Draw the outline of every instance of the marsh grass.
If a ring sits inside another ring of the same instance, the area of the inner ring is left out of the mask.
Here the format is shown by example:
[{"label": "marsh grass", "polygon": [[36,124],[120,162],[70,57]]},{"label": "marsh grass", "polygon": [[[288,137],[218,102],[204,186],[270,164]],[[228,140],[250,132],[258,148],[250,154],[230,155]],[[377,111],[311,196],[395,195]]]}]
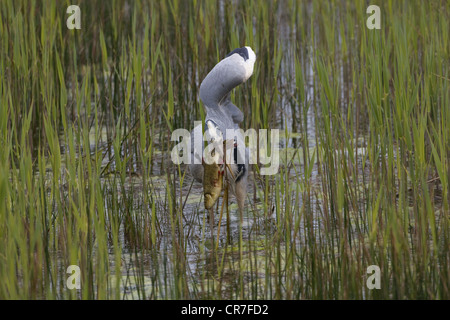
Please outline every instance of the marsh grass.
[{"label": "marsh grass", "polygon": [[[226,299],[449,299],[449,292],[450,60],[449,44],[450,2],[384,1],[381,5],[382,30],[370,30],[365,28],[367,1],[124,1],[81,1],[82,30],[66,29],[68,1],[1,1],[0,6],[0,245],[0,299]],[[229,219],[224,218],[218,240],[211,237],[201,198],[201,187],[193,181],[184,165],[178,166],[170,162],[171,131],[177,128],[192,129],[194,121],[205,117],[198,95],[199,84],[210,69],[233,48],[249,44],[258,55],[252,79],[233,93],[232,98],[245,114],[244,129],[279,128],[287,136],[282,142],[280,171],[276,176],[261,176],[258,164],[252,167],[248,204],[241,222],[235,204],[230,205]],[[368,290],[366,267],[377,264],[381,270],[381,290]],[[80,266],[82,290],[67,290],[67,266]]]}]

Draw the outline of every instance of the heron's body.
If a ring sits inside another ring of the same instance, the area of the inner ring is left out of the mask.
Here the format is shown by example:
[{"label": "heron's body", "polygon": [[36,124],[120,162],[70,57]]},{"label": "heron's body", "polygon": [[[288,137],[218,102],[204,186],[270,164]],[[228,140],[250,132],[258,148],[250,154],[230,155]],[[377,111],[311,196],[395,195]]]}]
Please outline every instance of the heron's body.
[{"label": "heron's body", "polygon": [[203,158],[203,150],[195,150],[192,145],[190,171],[196,180],[203,183],[205,196],[205,207],[210,207],[216,202],[221,190],[221,177],[225,176],[228,183],[236,197],[239,208],[243,209],[247,192],[248,162],[248,150],[244,144],[244,138],[238,130],[235,136],[227,138],[227,129],[239,129],[239,123],[243,121],[243,112],[231,102],[230,97],[231,90],[247,80],[253,74],[253,66],[257,56],[250,47],[242,47],[234,50],[216,65],[205,78],[200,87],[200,98],[204,104],[206,112],[205,123],[212,139],[223,139],[223,141],[234,141],[224,153],[228,155],[225,160],[209,164],[195,164],[194,159],[199,163]]}]

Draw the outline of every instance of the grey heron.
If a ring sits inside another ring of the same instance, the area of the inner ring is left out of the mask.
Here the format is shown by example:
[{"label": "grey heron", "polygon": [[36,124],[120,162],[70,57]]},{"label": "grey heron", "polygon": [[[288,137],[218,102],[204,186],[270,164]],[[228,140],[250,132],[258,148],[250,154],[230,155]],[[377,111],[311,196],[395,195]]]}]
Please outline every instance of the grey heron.
[{"label": "grey heron", "polygon": [[[253,73],[254,64],[256,60],[256,56],[254,52],[249,46],[234,49],[211,70],[202,82],[200,88],[200,98],[203,103],[206,112],[205,123],[205,128],[213,139],[219,139],[227,140],[226,133],[227,129],[239,129],[239,123],[243,121],[244,116],[241,110],[231,102],[230,96],[233,89],[248,80]],[[240,212],[242,213],[244,206],[247,193],[248,161],[248,150],[245,146],[242,134],[238,132],[234,137],[227,137],[234,140],[233,152],[234,160],[230,164],[226,166],[222,164],[215,167],[216,172],[219,177],[225,173],[226,181],[235,195]],[[202,159],[202,150],[196,150],[192,145],[191,152],[191,158],[190,171],[196,180],[203,183],[205,188],[205,180],[209,178],[204,178],[205,170],[205,163],[199,164],[194,164],[194,158]],[[210,201],[213,205],[220,194],[215,194],[215,198]],[[205,193],[205,206],[208,210],[207,201],[207,197],[210,196]],[[242,150],[246,150],[243,156]],[[238,159],[244,159],[244,161],[238,161]],[[221,179],[219,183],[223,183]]]}]

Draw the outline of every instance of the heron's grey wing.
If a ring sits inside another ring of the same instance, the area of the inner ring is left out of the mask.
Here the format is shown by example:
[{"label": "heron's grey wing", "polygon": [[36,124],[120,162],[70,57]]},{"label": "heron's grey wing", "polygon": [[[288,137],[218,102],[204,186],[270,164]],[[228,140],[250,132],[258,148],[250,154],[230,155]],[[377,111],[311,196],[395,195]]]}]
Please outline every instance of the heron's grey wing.
[{"label": "heron's grey wing", "polygon": [[232,103],[230,98],[231,94],[232,93],[228,93],[220,103],[219,106],[222,108],[226,109],[226,112],[231,116],[234,123],[237,124],[243,121],[244,117],[244,116],[242,112],[237,106]]}]

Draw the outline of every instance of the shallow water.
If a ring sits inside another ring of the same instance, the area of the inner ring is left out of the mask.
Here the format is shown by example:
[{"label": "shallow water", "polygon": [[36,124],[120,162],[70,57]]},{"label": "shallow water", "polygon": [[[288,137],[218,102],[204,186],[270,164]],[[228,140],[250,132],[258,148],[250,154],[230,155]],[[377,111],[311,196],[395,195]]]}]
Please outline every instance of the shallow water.
[{"label": "shallow water", "polygon": [[[51,158],[47,159],[45,186],[50,190],[48,200],[54,202],[53,187],[67,203],[49,205],[54,210],[73,206],[86,203],[88,219],[79,223],[81,231],[90,222],[105,219],[106,233],[98,228],[86,232],[91,239],[87,241],[77,234],[89,247],[76,252],[84,258],[85,270],[89,270],[88,285],[92,287],[84,297],[137,299],[209,298],[214,299],[254,298],[328,298],[369,297],[367,289],[362,285],[366,263],[384,263],[386,273],[392,265],[390,246],[405,249],[398,255],[415,258],[415,252],[423,243],[415,244],[414,233],[419,223],[418,207],[413,205],[422,194],[415,185],[403,193],[396,186],[399,170],[405,170],[407,189],[410,180],[407,161],[414,161],[413,155],[401,155],[396,143],[377,143],[368,148],[370,139],[389,139],[393,137],[372,136],[364,117],[353,122],[354,112],[366,112],[367,102],[360,99],[352,77],[353,60],[343,56],[340,51],[343,44],[340,31],[335,38],[324,37],[324,24],[329,23],[328,18],[312,19],[303,29],[290,21],[291,14],[286,6],[278,5],[276,12],[271,13],[270,48],[261,48],[260,58],[266,62],[255,65],[267,73],[252,78],[234,91],[232,98],[246,115],[241,129],[249,129],[249,124],[280,130],[280,168],[275,176],[261,176],[253,165],[248,184],[249,190],[245,209],[241,218],[234,196],[225,201],[222,194],[214,209],[214,226],[211,231],[208,214],[204,208],[202,185],[194,181],[186,165],[175,166],[170,159],[170,132],[183,124],[189,132],[199,116],[198,86],[214,59],[202,61],[191,58],[189,49],[169,56],[160,71],[174,68],[159,78],[142,77],[155,83],[151,87],[157,93],[140,91],[142,96],[135,97],[133,72],[125,66],[137,63],[132,55],[121,60],[120,70],[102,71],[99,83],[106,88],[116,73],[121,73],[119,86],[103,90],[113,97],[117,92],[119,105],[99,99],[96,119],[106,119],[87,130],[87,123],[94,123],[83,101],[74,120],[76,133],[89,131],[88,146],[78,137],[71,175],[65,166],[70,162],[68,131],[61,133],[60,144],[62,163],[59,186],[52,179]],[[325,80],[317,77],[320,55],[330,55],[322,49],[331,41],[337,48],[327,75],[336,92],[333,119],[325,112],[329,96],[323,94]],[[95,167],[100,189],[93,199],[104,201],[100,215],[92,202],[76,202],[77,196],[91,196],[89,182],[81,184],[86,190],[74,190],[87,171]],[[70,250],[60,252],[58,238],[53,244],[59,283],[63,281]],[[441,207],[442,193],[439,183],[430,186],[438,227],[446,216]],[[216,20],[222,27],[227,26],[230,2],[220,1]],[[166,116],[169,97],[165,76],[173,80],[175,97],[171,97],[176,116]],[[282,54],[278,74],[272,79],[273,59],[266,59],[276,48]],[[378,210],[377,199],[386,193],[394,208]],[[325,7],[323,15],[336,6],[302,4],[306,16],[313,14],[312,6]],[[379,187],[386,175],[395,180],[390,189]],[[51,236],[64,238],[65,220]],[[267,111],[266,119],[252,119],[254,111]],[[119,109],[131,101],[135,104],[129,115]],[[68,297],[64,285],[55,288],[59,297]],[[384,159],[392,159],[392,171],[387,174]],[[63,222],[65,210],[51,217]],[[268,110],[261,110],[249,104],[259,102]],[[382,235],[376,232],[390,220]],[[436,177],[427,177],[426,183],[437,181]],[[358,57],[358,48],[348,51]],[[78,76],[79,82],[85,75],[83,69]],[[127,17],[131,8],[125,0]],[[69,100],[76,104],[76,97],[69,95]],[[104,110],[117,112],[116,118]],[[297,87],[300,75],[304,85]],[[94,63],[84,69],[98,68]],[[254,27],[253,32],[258,35],[262,32]],[[79,88],[68,82],[67,88]],[[302,29],[310,39],[303,39]],[[331,134],[324,133],[328,124]],[[106,293],[95,289],[106,287]],[[98,105],[92,101],[91,111]],[[260,100],[251,95],[256,91]]]}]

